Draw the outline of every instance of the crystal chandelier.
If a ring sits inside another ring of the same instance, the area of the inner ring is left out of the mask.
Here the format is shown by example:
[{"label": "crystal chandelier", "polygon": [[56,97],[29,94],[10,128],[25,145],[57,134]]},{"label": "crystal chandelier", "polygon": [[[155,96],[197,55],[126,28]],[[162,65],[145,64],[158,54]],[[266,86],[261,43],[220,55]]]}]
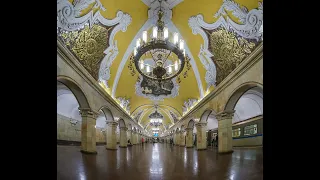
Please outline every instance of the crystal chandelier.
[{"label": "crystal chandelier", "polygon": [[[157,80],[159,82],[172,79],[181,73],[184,67],[185,63],[185,59],[189,59],[188,58],[185,53],[184,44],[184,40],[180,39],[178,33],[172,33],[173,37],[169,37],[169,32],[162,18],[164,16],[164,12],[161,9],[161,0],[159,0],[160,4],[160,9],[158,12],[158,19],[156,25],[152,30],[152,38],[148,40],[148,32],[143,30],[142,41],[140,37],[136,43],[136,47],[134,48],[133,57],[134,63],[137,70],[143,77],[153,80]],[[141,58],[142,56],[152,58],[153,62],[146,62]],[[168,57],[170,59],[168,62]]]},{"label": "crystal chandelier", "polygon": [[153,111],[153,113],[149,115],[150,120],[150,124],[156,127],[160,126],[162,124],[163,116],[162,114],[158,113],[157,108],[159,106],[155,106],[156,109],[154,113]]}]

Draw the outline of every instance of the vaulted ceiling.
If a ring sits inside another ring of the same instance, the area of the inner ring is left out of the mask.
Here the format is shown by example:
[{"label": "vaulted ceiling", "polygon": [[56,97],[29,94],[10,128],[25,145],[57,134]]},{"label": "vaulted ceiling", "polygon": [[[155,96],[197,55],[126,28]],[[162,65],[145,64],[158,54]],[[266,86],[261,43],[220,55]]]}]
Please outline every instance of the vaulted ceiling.
[{"label": "vaulted ceiling", "polygon": [[154,23],[155,15],[159,8],[159,1],[153,0],[57,0],[58,9],[57,26],[58,40],[62,41],[88,71],[105,89],[115,99],[143,126],[150,129],[148,116],[155,111],[154,104],[159,104],[158,111],[164,116],[163,125],[159,128],[163,131],[180,118],[186,110],[190,109],[194,103],[202,98],[211,91],[262,41],[262,1],[258,0],[178,0],[163,0],[161,5],[165,10],[165,22],[169,29],[170,33],[177,32],[185,42],[186,52],[190,58],[191,68],[187,73],[187,77],[180,76],[180,80],[173,79],[174,87],[170,95],[160,98],[151,94],[147,95],[142,93],[139,75],[130,62],[130,58],[137,38],[141,37],[143,29],[150,31]]}]

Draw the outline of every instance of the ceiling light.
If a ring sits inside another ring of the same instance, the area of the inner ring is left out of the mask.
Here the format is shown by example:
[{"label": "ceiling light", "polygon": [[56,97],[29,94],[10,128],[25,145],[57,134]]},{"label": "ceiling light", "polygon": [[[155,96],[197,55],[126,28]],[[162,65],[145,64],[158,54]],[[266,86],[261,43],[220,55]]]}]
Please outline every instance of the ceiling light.
[{"label": "ceiling light", "polygon": [[[137,71],[145,78],[159,82],[170,80],[179,75],[182,71],[185,65],[185,61],[189,61],[189,58],[185,56],[183,52],[184,46],[184,42],[181,38],[179,42],[179,37],[178,33],[174,33],[173,43],[169,41],[169,32],[168,27],[165,27],[165,23],[162,19],[164,13],[161,9],[161,0],[160,2],[160,9],[158,12],[158,19],[156,23],[152,30],[152,39],[148,40],[148,35],[147,31],[143,31],[142,36],[142,42],[140,38],[139,38],[136,43],[137,52],[134,51],[134,56],[132,61],[134,62]],[[175,66],[175,71],[173,71],[173,67],[166,68],[167,64],[166,62],[168,58],[171,54],[175,54],[180,60],[180,66]],[[143,70],[143,66],[140,65],[140,58],[144,55],[149,54],[149,52],[152,57],[154,63],[150,64],[146,67],[146,71]],[[130,70],[133,71],[133,69]]]}]

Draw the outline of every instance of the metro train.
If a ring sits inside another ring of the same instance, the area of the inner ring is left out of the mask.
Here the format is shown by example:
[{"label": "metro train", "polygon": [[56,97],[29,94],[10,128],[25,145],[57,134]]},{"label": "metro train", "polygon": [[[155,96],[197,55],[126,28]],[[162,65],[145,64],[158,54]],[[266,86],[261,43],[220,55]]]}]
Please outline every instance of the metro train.
[{"label": "metro train", "polygon": [[[233,146],[234,147],[242,147],[259,146],[263,146],[263,116],[261,115],[256,117],[255,117],[248,120],[241,121],[233,124],[232,126]],[[211,146],[212,139],[214,139],[218,132],[218,131],[217,127],[216,129],[212,129],[207,131],[206,136],[207,134],[207,142],[208,146]],[[196,146],[196,133],[194,133],[193,141],[195,146]]]}]

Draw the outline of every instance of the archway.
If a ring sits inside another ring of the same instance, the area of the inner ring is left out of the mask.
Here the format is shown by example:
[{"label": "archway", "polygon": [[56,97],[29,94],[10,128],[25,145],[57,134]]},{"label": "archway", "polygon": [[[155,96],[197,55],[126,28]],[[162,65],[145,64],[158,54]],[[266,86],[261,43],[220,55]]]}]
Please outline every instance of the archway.
[{"label": "archway", "polygon": [[120,131],[120,146],[118,147],[121,147],[126,148],[127,146],[127,128],[125,122],[121,117],[118,122]]},{"label": "archway", "polygon": [[202,114],[200,118],[200,120],[197,126],[197,149],[206,149],[207,147],[212,145],[212,140],[215,139],[216,133],[217,135],[218,126],[218,122],[216,116],[217,113],[214,110],[210,109],[206,109]]},{"label": "archway", "polygon": [[96,120],[96,141],[97,145],[106,145],[107,141],[107,124],[106,124],[107,122],[106,117],[104,112],[100,109],[99,112],[99,114]]},{"label": "archway", "polygon": [[191,121],[190,119],[187,125],[186,132],[186,147],[189,148],[193,148],[191,147],[196,146],[196,133],[193,132],[196,132],[195,126],[195,122],[192,118]]},{"label": "archway", "polygon": [[252,83],[246,83],[237,88],[233,94],[230,98],[226,106],[226,110],[234,110],[234,113],[232,121],[232,134],[233,140],[232,144],[236,147],[245,146],[263,146],[263,89],[261,85]]},{"label": "archway", "polygon": [[102,112],[103,116],[104,116],[105,128],[106,149],[111,150],[116,150],[117,148],[117,133],[119,133],[118,123],[114,120],[114,118],[113,114],[110,109],[106,106],[102,106],[99,111]]},{"label": "archway", "polygon": [[90,153],[96,153],[96,135],[94,113],[92,112],[86,97],[84,93],[74,80],[70,78],[63,76],[58,76],[57,79],[57,131],[58,129],[57,138],[58,142],[63,142],[67,144],[74,144],[81,145],[81,152]]}]

